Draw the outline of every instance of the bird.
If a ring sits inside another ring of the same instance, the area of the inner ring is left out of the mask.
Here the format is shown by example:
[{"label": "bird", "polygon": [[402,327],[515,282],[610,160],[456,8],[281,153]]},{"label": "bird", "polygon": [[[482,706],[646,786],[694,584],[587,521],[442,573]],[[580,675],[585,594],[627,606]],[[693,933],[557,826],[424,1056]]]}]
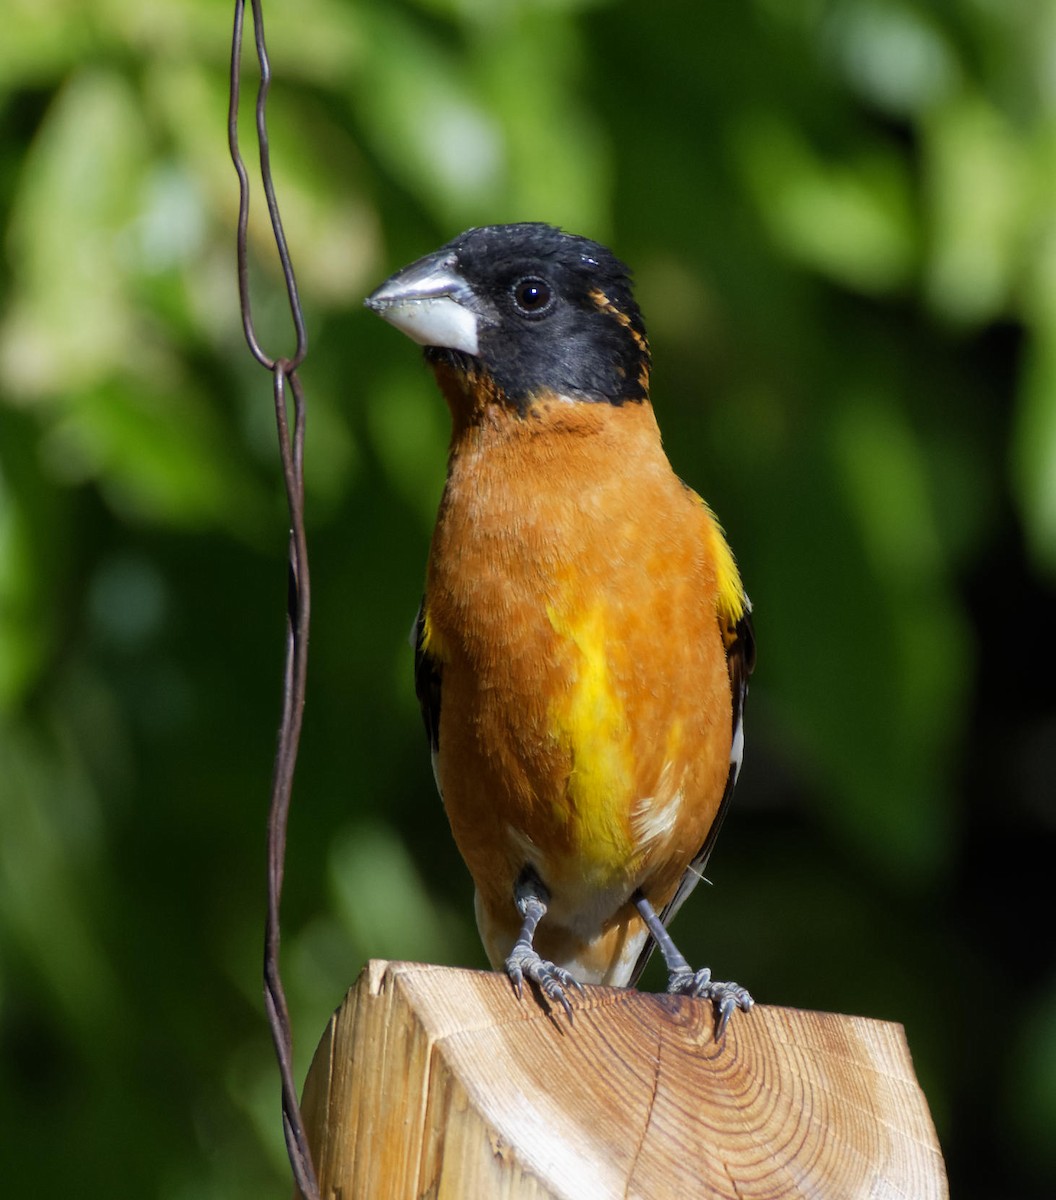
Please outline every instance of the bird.
[{"label": "bird", "polygon": [[429,551],[424,594],[413,633],[415,687],[430,743],[435,779],[457,847],[473,879],[477,927],[492,968],[505,971],[520,998],[526,979],[573,1020],[571,996],[588,984],[633,987],[655,946],[663,954],[670,992],[712,1001],[718,1039],[734,1011],[752,1009],[749,990],[689,966],[667,928],[705,869],[741,769],[745,695],[756,657],[750,605],[733,555],[712,509],[672,470],[650,400],[651,352],[629,269],[605,245],[540,222],[474,227],[393,275],[364,301],[368,308],[420,345],[451,414],[447,475]]}]

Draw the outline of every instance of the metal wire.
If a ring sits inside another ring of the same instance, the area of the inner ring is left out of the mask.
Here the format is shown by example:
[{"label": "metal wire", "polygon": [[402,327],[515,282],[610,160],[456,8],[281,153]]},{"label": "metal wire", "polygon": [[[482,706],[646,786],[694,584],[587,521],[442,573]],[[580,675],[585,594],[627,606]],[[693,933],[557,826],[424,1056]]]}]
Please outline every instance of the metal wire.
[{"label": "metal wire", "polygon": [[[289,577],[281,721],[274,767],[267,833],[267,879],[268,893],[264,953],[264,988],[265,1004],[281,1078],[283,1130],[295,1184],[304,1200],[321,1200],[297,1093],[293,1069],[292,1034],[280,967],[280,910],[289,811],[305,700],[310,604],[310,585],[304,521],[303,455],[306,409],[304,393],[296,372],[307,354],[307,339],[293,268],[284,234],[272,178],[265,109],[272,74],[265,43],[261,0],[250,0],[260,78],[256,104],[256,126],[262,182],[287,293],[297,343],[292,357],[269,357],[260,345],[254,328],[248,282],[248,235],[250,188],[248,173],[239,148],[237,125],[238,120],[245,0],[236,0],[232,42],[228,128],[229,149],[239,179],[240,199],[237,229],[237,270],[243,330],[253,357],[272,374],[278,439],[290,518]],[[293,428],[290,432],[287,391],[292,394]]]}]

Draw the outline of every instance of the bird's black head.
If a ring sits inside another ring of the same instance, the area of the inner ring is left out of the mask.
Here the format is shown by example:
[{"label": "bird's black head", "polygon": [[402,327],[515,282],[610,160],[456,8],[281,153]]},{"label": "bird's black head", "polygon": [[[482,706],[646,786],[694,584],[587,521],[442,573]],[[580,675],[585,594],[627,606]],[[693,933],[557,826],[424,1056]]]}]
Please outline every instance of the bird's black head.
[{"label": "bird's black head", "polygon": [[632,293],[629,270],[603,245],[538,222],[474,228],[393,276],[367,299],[366,304],[422,345],[430,362],[472,376],[487,375],[506,402],[525,412],[534,398],[551,392],[576,400],[619,404],[644,400],[648,394],[650,356],[644,325]]}]

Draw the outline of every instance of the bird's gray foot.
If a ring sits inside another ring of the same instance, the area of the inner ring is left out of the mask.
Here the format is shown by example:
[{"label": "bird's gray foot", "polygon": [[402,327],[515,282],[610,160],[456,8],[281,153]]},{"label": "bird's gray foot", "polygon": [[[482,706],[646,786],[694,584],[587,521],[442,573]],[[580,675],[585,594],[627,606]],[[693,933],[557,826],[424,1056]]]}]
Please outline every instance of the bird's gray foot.
[{"label": "bird's gray foot", "polygon": [[723,1035],[730,1018],[737,1007],[746,1012],[752,1008],[754,1001],[747,989],[733,982],[712,981],[710,969],[705,967],[695,971],[687,967],[671,971],[666,992],[709,1000],[714,1004],[716,1017],[715,1037],[718,1041]]},{"label": "bird's gray foot", "polygon": [[522,994],[524,978],[529,979],[552,1004],[561,1004],[571,1022],[573,1019],[573,1011],[566,992],[570,988],[581,989],[581,984],[567,970],[540,956],[530,944],[519,940],[515,945],[511,954],[505,961],[505,970],[519,998]]},{"label": "bird's gray foot", "polygon": [[522,996],[525,977],[535,985],[551,1004],[560,1004],[571,1022],[573,1018],[573,1011],[565,989],[582,990],[582,986],[567,969],[541,957],[533,945],[536,928],[546,912],[549,893],[533,870],[526,868],[518,880],[515,890],[515,902],[523,920],[521,931],[511,953],[505,961],[505,969],[518,997]]},{"label": "bird's gray foot", "polygon": [[661,952],[669,973],[667,993],[711,1000],[715,1009],[715,1040],[723,1036],[729,1020],[736,1008],[749,1012],[754,1002],[748,990],[735,983],[713,981],[709,967],[694,971],[674,943],[670,934],[646,897],[639,891],[634,895],[633,902]]}]

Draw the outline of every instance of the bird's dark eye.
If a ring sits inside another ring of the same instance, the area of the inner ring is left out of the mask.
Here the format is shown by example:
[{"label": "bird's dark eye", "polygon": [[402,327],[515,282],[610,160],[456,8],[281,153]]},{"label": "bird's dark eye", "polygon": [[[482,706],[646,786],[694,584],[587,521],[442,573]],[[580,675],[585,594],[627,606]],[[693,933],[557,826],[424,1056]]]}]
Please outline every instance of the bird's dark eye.
[{"label": "bird's dark eye", "polygon": [[543,279],[533,277],[520,280],[513,289],[513,298],[518,309],[525,315],[541,315],[551,305],[552,295],[550,287]]}]

